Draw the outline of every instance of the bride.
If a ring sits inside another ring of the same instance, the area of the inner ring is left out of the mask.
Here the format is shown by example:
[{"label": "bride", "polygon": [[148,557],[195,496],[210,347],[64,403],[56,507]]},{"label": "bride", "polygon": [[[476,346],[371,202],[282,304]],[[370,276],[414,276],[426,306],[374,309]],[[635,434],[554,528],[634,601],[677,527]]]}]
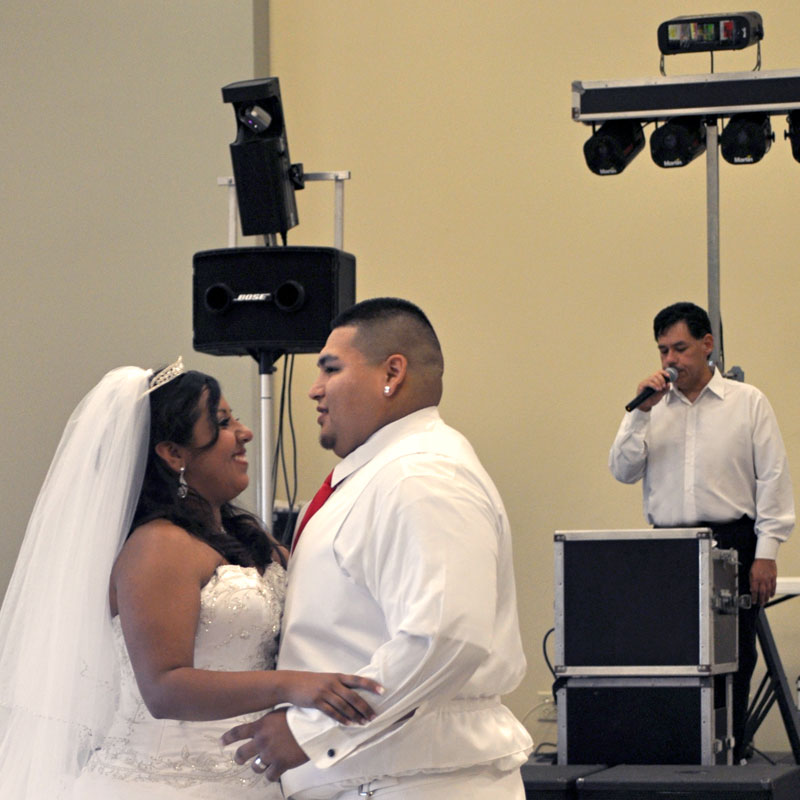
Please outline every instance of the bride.
[{"label": "bride", "polygon": [[157,374],[129,366],[111,371],[82,401],[70,419],[34,509],[0,615],[0,796],[5,800],[73,798],[77,800],[159,800],[281,797],[280,789],[234,761],[218,742],[230,725],[282,702],[318,708],[344,724],[370,720],[373,710],[354,689],[381,691],[375,682],[351,675],[274,671],[285,586],[285,552],[248,513],[230,504],[248,485],[246,446],[253,434],[233,414],[213,377],[184,369],[180,360]]}]

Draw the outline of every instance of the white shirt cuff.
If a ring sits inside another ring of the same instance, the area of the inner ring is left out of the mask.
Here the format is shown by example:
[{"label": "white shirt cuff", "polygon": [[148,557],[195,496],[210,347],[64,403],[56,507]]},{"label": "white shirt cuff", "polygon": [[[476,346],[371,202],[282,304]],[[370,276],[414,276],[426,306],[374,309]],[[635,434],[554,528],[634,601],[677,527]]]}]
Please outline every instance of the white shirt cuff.
[{"label": "white shirt cuff", "polygon": [[781,540],[769,536],[763,535],[757,537],[757,541],[755,554],[755,558],[760,559],[764,559],[777,560],[777,555]]}]

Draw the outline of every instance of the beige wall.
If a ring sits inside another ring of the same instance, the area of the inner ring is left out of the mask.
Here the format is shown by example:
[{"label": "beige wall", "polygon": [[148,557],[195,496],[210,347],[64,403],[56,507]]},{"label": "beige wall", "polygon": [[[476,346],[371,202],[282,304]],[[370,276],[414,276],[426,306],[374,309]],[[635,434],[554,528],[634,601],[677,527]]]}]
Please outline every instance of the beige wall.
[{"label": "beige wall", "polygon": [[[9,388],[0,483],[6,518],[0,537],[0,587],[5,585],[24,525],[66,417],[82,393],[107,369],[120,363],[159,363],[181,352],[193,365],[220,375],[230,401],[252,419],[253,370],[247,359],[216,359],[191,353],[191,256],[196,250],[225,245],[226,203],[215,177],[230,173],[227,145],[235,133],[232,112],[219,98],[224,83],[265,73],[268,48],[272,73],[280,76],[292,158],[310,171],[347,169],[345,247],[358,257],[358,298],[392,293],[415,300],[429,313],[443,341],[447,363],[443,415],[470,437],[505,498],[515,535],[518,596],[530,672],[509,703],[522,716],[552,682],[541,655],[541,639],[552,624],[552,532],[558,528],[640,527],[640,488],[617,485],[606,470],[607,451],[623,410],[639,379],[658,365],[649,327],[656,309],[681,298],[706,304],[704,162],[679,170],[659,170],[644,151],[622,176],[600,179],[586,170],[581,150],[589,129],[570,121],[571,81],[653,76],[659,72],[655,33],[659,21],[688,11],[683,3],[421,0],[271,0],[268,26],[263,3],[198,0],[53,4],[6,0],[0,12],[3,123],[2,314],[5,345],[0,356]],[[799,332],[795,205],[800,169],[782,138],[783,120],[773,117],[778,141],[762,163],[749,167],[721,166],[722,303],[727,363],[743,365],[748,380],[766,390],[779,416],[798,486],[800,451],[794,340]],[[295,388],[301,471],[300,497],[310,496],[332,459],[318,450],[311,403],[304,397],[315,359],[299,357]],[[790,0],[764,0],[764,69],[800,68],[793,39],[799,11]],[[289,235],[292,245],[332,243],[332,188],[312,183],[298,197],[301,225]],[[770,613],[790,682],[800,671],[800,628],[793,600]],[[758,740],[766,749],[789,749],[774,711]],[[753,50],[718,59],[717,70],[748,70],[755,60]],[[781,550],[780,573],[800,575],[797,542]],[[670,60],[668,71],[707,71],[707,62]],[[554,729],[529,720],[536,739],[555,741]],[[612,573],[608,591],[629,591]]]},{"label": "beige wall", "polygon": [[[535,2],[531,0],[272,0],[271,69],[281,80],[292,158],[310,169],[352,169],[353,177],[347,187],[345,246],[358,257],[358,297],[393,294],[410,297],[428,311],[441,336],[446,358],[444,417],[470,437],[505,498],[514,531],[519,604],[529,664],[528,677],[509,702],[522,715],[552,682],[541,654],[541,639],[553,623],[552,534],[556,528],[642,527],[640,488],[617,485],[606,468],[607,453],[623,411],[639,380],[658,366],[650,325],[657,309],[684,298],[706,305],[705,161],[677,170],[658,169],[645,150],[621,177],[600,178],[587,171],[581,151],[590,129],[570,121],[571,81],[658,75],[657,24],[687,10],[686,3]],[[800,476],[800,427],[797,402],[800,381],[795,364],[800,294],[794,256],[800,169],[782,139],[783,119],[774,118],[779,140],[761,164],[750,167],[721,166],[722,302],[727,363],[743,365],[748,380],[765,389],[779,415],[797,480]],[[765,20],[764,69],[800,67],[792,31],[799,20],[796,2],[769,0],[758,7]],[[331,241],[330,191],[314,184],[298,195],[302,223],[289,239],[298,245]],[[800,671],[800,610],[790,602],[774,610],[775,627],[791,681]],[[314,465],[312,425],[303,440],[305,496],[325,468]],[[754,49],[717,59],[717,70],[749,70],[755,62]],[[800,574],[797,542],[781,553],[782,574]],[[758,743],[788,750],[785,737],[777,725],[763,729]],[[668,72],[709,70],[705,58],[668,62]],[[531,722],[536,739],[556,740],[554,729]],[[608,575],[609,593],[630,591],[615,574]],[[309,418],[309,401],[300,398],[297,417]]]},{"label": "beige wall", "polygon": [[67,417],[79,399],[106,370],[121,364],[159,365],[183,354],[192,365],[219,374],[234,406],[252,418],[250,368],[244,359],[216,359],[192,353],[191,284],[193,252],[227,244],[227,190],[217,187],[217,177],[231,174],[228,147],[236,128],[231,107],[222,103],[220,86],[254,75],[253,3],[198,0],[45,3],[40,0],[5,0],[0,7],[0,58],[2,121],[0,247],[3,282],[0,301],[3,341],[0,361],[7,391],[0,483],[4,518],[0,532],[0,592],[4,591],[31,508]]}]

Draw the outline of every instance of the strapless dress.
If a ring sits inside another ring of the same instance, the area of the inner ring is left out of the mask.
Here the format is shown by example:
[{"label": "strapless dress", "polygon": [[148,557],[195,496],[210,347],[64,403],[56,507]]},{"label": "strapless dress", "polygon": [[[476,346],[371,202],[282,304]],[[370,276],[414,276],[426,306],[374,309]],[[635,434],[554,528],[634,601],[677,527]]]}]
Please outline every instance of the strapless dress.
[{"label": "strapless dress", "polygon": [[[219,741],[222,734],[234,725],[260,718],[262,712],[229,719],[199,722],[156,719],[149,713],[139,692],[117,617],[113,620],[120,667],[120,693],[114,720],[102,747],[94,752],[73,787],[73,800],[179,800],[185,798],[208,800],[235,800],[256,795],[262,800],[276,800],[283,797],[279,786],[268,782],[248,767],[238,765],[232,760],[237,744],[223,749]],[[270,564],[262,576],[255,568],[225,565],[219,567],[201,592],[201,607],[195,642],[194,667],[201,669],[225,671],[274,669],[285,594],[285,570],[278,564]]]}]

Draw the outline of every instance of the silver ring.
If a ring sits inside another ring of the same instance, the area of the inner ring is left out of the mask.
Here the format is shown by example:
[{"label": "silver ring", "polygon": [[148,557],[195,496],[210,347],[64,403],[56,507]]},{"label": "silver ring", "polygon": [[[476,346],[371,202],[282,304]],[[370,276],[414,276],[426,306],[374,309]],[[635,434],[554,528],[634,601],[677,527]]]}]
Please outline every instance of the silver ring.
[{"label": "silver ring", "polygon": [[266,771],[267,766],[262,760],[261,756],[257,756],[254,760],[252,766],[253,771],[258,773],[262,773]]}]

